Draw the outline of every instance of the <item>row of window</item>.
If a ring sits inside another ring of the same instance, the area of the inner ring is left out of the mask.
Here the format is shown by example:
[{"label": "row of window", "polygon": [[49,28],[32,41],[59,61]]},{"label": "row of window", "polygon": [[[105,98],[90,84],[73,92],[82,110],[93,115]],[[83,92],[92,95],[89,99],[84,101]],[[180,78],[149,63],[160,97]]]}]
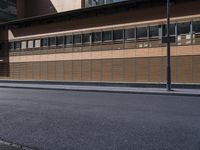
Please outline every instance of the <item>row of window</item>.
[{"label": "row of window", "polygon": [[[83,44],[84,45],[88,45],[92,43],[110,42],[115,41],[124,41],[122,40],[130,41],[135,39],[150,38],[154,38],[158,37],[165,36],[167,31],[166,26],[167,25],[158,25],[156,26],[143,27],[137,28],[133,28],[114,30],[110,31],[96,32],[84,34],[78,34],[63,36],[45,38],[32,40],[11,42],[9,44],[9,48],[12,50],[17,49],[21,49],[46,47],[51,46],[49,47],[58,46],[66,46],[79,45]],[[189,22],[174,24],[172,24],[171,23],[169,33],[170,31],[170,35],[179,35],[195,33],[200,33],[200,21],[196,21],[198,22]]]}]

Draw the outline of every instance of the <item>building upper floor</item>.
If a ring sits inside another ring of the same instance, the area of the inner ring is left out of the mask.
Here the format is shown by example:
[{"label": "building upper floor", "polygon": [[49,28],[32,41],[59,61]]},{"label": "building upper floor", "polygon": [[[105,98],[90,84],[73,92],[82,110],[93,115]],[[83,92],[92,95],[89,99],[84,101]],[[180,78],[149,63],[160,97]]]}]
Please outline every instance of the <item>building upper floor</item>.
[{"label": "building upper floor", "polygon": [[11,20],[16,19],[16,0],[0,0],[0,22],[8,21]]},{"label": "building upper floor", "polygon": [[67,11],[84,8],[97,6],[101,5],[114,3],[119,2],[126,1],[128,0],[17,0],[17,18],[20,19],[30,17],[43,15],[48,14],[58,13],[62,12]]}]

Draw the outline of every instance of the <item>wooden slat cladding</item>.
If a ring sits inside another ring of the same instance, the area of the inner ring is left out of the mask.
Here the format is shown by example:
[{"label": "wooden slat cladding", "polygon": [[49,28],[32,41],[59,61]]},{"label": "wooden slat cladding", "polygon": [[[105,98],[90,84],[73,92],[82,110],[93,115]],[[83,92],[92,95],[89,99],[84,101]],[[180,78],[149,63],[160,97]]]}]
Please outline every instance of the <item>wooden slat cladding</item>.
[{"label": "wooden slat cladding", "polygon": [[124,81],[127,82],[136,82],[136,64],[135,66],[136,60],[133,58],[129,58],[131,59],[124,59]]},{"label": "wooden slat cladding", "polygon": [[149,81],[149,58],[136,58],[136,81],[139,82],[144,82]]},{"label": "wooden slat cladding", "polygon": [[[40,80],[41,78],[40,79],[41,69],[40,67],[41,63],[40,62],[37,62],[33,63],[33,67],[32,65],[33,69],[33,79],[36,80]],[[51,79],[51,78],[50,77],[50,79]]]},{"label": "wooden slat cladding", "polygon": [[84,81],[90,81],[91,79],[91,61],[89,60],[86,60],[82,61],[82,67],[81,72],[82,70],[81,75],[81,80]]},{"label": "wooden slat cladding", "polygon": [[124,79],[124,63],[123,59],[113,59],[112,66],[113,81],[123,81]]},{"label": "wooden slat cladding", "polygon": [[42,62],[41,65],[41,80],[48,80],[48,63],[46,62]]},{"label": "wooden slat cladding", "polygon": [[200,83],[200,56],[193,56],[193,79],[194,83]]},{"label": "wooden slat cladding", "polygon": [[72,71],[73,75],[72,76],[74,81],[81,81],[81,73],[82,69],[81,64],[82,66],[81,61],[73,61],[72,65],[73,63],[73,67]]},{"label": "wooden slat cladding", "polygon": [[56,74],[55,67],[56,69],[55,65],[55,62],[48,62],[47,69],[48,67],[47,73],[48,71],[48,77],[47,75],[48,79],[49,80],[55,80]]},{"label": "wooden slat cladding", "polygon": [[[31,80],[46,80],[69,81],[96,81],[103,82],[101,81],[110,82],[136,82],[159,83],[164,83],[166,80],[166,57],[151,57],[147,58],[138,58],[116,59],[104,59],[88,60],[70,61],[72,60],[64,61],[41,62],[15,63],[11,63],[9,67],[10,69],[10,79]],[[177,57],[171,57],[171,63],[172,83],[200,83],[200,56],[181,56]],[[5,70],[2,66],[0,69]]]},{"label": "wooden slat cladding", "polygon": [[102,75],[102,60],[92,60],[91,65],[91,80],[94,81],[100,81],[102,80],[101,76],[102,77],[101,73]]},{"label": "wooden slat cladding", "polygon": [[73,79],[73,74],[72,76],[73,71],[72,67],[73,69],[73,66],[72,61],[63,61],[63,73],[64,77],[63,75],[64,78],[63,79],[67,81],[72,81]]},{"label": "wooden slat cladding", "polygon": [[162,58],[149,58],[149,81],[152,82],[162,82],[162,71],[161,66]]},{"label": "wooden slat cladding", "polygon": [[183,57],[179,57],[178,62],[179,67],[178,72],[178,77],[179,75],[178,82],[185,83],[191,83],[192,81],[193,72],[192,74],[193,70],[192,72],[192,56],[187,56]]},{"label": "wooden slat cladding", "polygon": [[57,61],[59,62],[55,62],[56,74],[56,78],[55,79],[60,81],[64,80],[64,72],[63,65],[64,67],[63,62],[64,61]]},{"label": "wooden slat cladding", "polygon": [[106,60],[102,60],[102,81],[112,81],[112,72],[113,74],[112,69],[112,60],[110,59]]}]

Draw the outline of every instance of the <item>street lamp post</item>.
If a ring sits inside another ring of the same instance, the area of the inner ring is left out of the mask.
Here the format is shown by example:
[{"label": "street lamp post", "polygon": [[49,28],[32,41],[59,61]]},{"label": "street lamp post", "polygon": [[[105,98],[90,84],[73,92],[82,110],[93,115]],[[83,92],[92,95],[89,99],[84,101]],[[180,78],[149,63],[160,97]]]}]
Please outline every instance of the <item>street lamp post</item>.
[{"label": "street lamp post", "polygon": [[170,0],[167,0],[167,40],[168,38],[167,47],[167,71],[166,76],[167,74],[166,78],[167,76],[167,83],[166,87],[168,91],[171,91],[171,61],[170,54],[171,56],[170,52],[171,54],[170,50],[171,52],[170,47],[170,39],[169,41],[170,37]]}]

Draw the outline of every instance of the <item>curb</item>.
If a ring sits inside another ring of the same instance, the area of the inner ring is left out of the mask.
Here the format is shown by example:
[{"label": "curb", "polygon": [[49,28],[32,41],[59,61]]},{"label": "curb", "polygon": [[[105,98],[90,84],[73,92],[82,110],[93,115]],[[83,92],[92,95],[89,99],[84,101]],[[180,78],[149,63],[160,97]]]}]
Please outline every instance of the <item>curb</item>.
[{"label": "curb", "polygon": [[71,91],[88,92],[94,92],[111,93],[116,93],[133,94],[137,94],[154,95],[160,95],[177,96],[185,96],[200,97],[200,94],[186,93],[178,93],[171,91],[173,92],[167,92],[167,91],[163,93],[161,92],[153,92],[149,91],[151,92],[139,91],[124,91],[126,90],[122,91],[109,90],[95,89],[79,89],[81,88],[73,89],[57,88],[53,88],[39,87],[35,88],[37,87],[28,87],[12,86],[0,86],[0,88],[8,88],[27,89],[44,90],[48,90],[65,91]]}]

